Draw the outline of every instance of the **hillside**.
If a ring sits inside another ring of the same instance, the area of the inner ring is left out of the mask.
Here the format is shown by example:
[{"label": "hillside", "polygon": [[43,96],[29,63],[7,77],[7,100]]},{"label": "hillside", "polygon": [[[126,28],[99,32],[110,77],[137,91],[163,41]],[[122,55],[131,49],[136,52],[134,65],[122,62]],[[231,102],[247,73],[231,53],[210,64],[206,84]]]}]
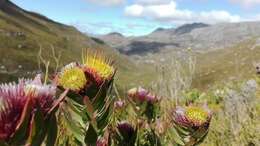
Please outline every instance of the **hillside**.
[{"label": "hillside", "polygon": [[[76,60],[81,61],[80,57],[83,48],[86,48],[94,50],[100,50],[111,56],[115,59],[116,65],[118,69],[118,77],[122,78],[124,82],[126,82],[142,75],[142,73],[138,72],[138,67],[127,57],[118,53],[118,51],[106,45],[94,38],[89,37],[77,30],[76,28],[56,22],[42,15],[24,10],[8,0],[0,0],[0,78],[1,81],[6,81],[16,79],[21,76],[31,76],[41,69],[44,69],[43,64],[39,65],[40,60],[38,54],[41,47],[42,49],[42,55],[46,60],[50,60],[51,62],[50,70],[54,70],[55,62],[51,48],[54,48],[56,55],[61,53],[60,64],[65,64]],[[129,72],[129,71],[134,73],[130,77],[124,73]]]}]

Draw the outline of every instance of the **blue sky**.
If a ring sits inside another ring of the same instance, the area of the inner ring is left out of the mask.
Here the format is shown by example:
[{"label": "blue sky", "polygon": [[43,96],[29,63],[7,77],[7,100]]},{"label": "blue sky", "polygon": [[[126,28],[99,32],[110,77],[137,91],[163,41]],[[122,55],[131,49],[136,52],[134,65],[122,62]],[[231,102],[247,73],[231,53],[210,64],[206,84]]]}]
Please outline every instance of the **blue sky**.
[{"label": "blue sky", "polygon": [[56,21],[67,24],[73,25],[82,31],[94,34],[104,34],[112,32],[119,32],[128,36],[134,35],[136,36],[148,34],[158,27],[168,28],[171,27],[175,27],[186,23],[201,22],[212,24],[230,22],[253,21],[260,20],[260,0],[36,0],[10,0],[25,9],[40,13]]}]

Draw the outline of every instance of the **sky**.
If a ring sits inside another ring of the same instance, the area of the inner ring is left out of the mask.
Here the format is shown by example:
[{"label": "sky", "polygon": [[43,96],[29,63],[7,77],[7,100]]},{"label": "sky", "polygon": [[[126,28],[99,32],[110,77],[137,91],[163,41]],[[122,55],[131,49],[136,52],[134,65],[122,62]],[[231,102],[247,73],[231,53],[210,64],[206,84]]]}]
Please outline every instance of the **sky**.
[{"label": "sky", "polygon": [[260,0],[36,0],[10,0],[19,6],[27,10],[37,12],[59,22],[77,27],[80,31],[85,32],[90,34],[101,35],[113,32],[118,32],[128,36],[139,36],[148,34],[158,28],[173,28],[188,23],[201,22],[209,24],[250,21],[260,21]]}]

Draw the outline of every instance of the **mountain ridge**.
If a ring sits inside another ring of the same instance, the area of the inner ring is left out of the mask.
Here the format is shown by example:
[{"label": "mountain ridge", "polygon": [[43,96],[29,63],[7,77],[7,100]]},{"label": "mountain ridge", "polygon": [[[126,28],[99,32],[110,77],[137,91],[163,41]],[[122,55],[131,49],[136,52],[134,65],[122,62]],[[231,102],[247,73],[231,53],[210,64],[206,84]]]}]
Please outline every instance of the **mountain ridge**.
[{"label": "mountain ridge", "polygon": [[[144,62],[150,66],[166,66],[174,60],[176,60],[185,64],[189,59],[189,55],[191,52],[196,61],[192,63],[197,67],[193,76],[192,88],[207,89],[218,84],[223,84],[241,79],[250,79],[254,73],[254,69],[253,62],[259,62],[260,56],[260,22],[256,22],[226,23],[212,25],[194,29],[189,32],[182,34],[178,34],[174,33],[175,29],[164,29],[148,35],[144,36],[129,38],[124,38],[119,43],[115,43],[114,47],[119,50],[122,54],[126,54],[138,62]],[[103,40],[110,45],[111,42]]]},{"label": "mountain ridge", "polygon": [[[201,52],[205,52],[232,46],[242,41],[256,37],[260,37],[260,22],[242,22],[238,23],[224,23],[212,25],[201,23],[185,24],[177,28],[161,29],[158,31],[154,31],[149,34],[144,36],[127,38],[122,36],[118,42],[117,42],[116,38],[112,39],[108,37],[103,38],[99,37],[102,39],[109,45],[113,44],[113,47],[126,54],[134,55],[138,55],[138,51],[139,49],[142,55],[149,54],[155,52],[152,50],[158,50],[158,52],[168,49],[176,50],[188,48],[192,48],[196,51]],[[150,50],[146,48],[146,54],[141,50],[145,45],[152,46]],[[162,45],[153,46],[154,43]],[[136,46],[136,42],[139,42],[140,45]],[[116,43],[112,43],[115,41]]]}]

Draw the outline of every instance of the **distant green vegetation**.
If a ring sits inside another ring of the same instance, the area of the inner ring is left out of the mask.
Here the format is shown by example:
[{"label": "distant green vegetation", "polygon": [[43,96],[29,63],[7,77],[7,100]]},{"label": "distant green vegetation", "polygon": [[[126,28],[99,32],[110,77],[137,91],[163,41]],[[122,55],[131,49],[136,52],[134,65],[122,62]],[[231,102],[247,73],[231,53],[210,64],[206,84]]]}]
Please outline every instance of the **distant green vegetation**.
[{"label": "distant green vegetation", "polygon": [[194,77],[193,83],[193,87],[196,87],[202,89],[206,89],[215,84],[219,84],[226,83],[231,80],[234,81],[244,79],[248,79],[255,73],[253,62],[260,62],[260,46],[255,46],[255,39],[242,42],[232,47],[209,52],[208,53],[198,54],[197,57],[196,73]]}]

